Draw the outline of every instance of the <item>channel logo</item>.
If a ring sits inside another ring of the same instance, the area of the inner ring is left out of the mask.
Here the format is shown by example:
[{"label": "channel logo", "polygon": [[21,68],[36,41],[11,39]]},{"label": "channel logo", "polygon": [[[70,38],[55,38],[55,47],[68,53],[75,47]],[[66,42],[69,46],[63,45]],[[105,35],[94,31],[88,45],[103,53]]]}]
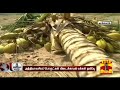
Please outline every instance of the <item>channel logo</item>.
[{"label": "channel logo", "polygon": [[10,67],[9,64],[4,63],[0,63],[0,72],[9,72],[10,71]]},{"label": "channel logo", "polygon": [[101,25],[111,25],[112,22],[110,21],[98,21],[98,24]]},{"label": "channel logo", "polygon": [[23,71],[23,64],[18,62],[14,63],[0,63],[0,72],[12,72]]},{"label": "channel logo", "polygon": [[100,73],[103,74],[112,74],[113,73],[112,66],[112,61],[108,60],[102,60],[100,63]]},{"label": "channel logo", "polygon": [[11,71],[23,71],[23,64],[21,63],[17,62],[15,63],[10,63],[10,67]]}]

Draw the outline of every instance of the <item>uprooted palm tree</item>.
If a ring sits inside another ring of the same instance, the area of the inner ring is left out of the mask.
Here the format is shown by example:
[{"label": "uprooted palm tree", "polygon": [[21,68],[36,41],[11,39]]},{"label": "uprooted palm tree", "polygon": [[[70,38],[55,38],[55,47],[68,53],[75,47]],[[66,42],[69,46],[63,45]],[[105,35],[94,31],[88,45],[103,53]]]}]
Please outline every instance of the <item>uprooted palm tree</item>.
[{"label": "uprooted palm tree", "polygon": [[[104,50],[98,47],[94,44],[86,39],[85,35],[78,29],[71,24],[72,23],[66,24],[66,22],[64,22],[64,25],[56,31],[54,30],[52,30],[51,34],[52,50],[53,50],[57,51],[55,50],[61,51],[61,49],[63,49],[67,55],[68,55],[70,60],[71,60],[75,67],[76,66],[95,66],[97,67],[97,71],[93,72],[86,71],[82,72],[76,72],[76,76],[79,77],[120,77],[120,63],[116,62],[114,59],[110,58]],[[100,72],[100,62],[103,60],[111,60],[113,65],[113,74],[109,75],[101,75]]]},{"label": "uprooted palm tree", "polygon": [[[83,32],[87,33],[89,30],[89,34],[94,34],[97,38],[101,38],[108,40],[106,41],[114,42],[114,40],[109,39],[111,38],[106,37],[106,33],[110,32],[108,31],[100,28],[97,25],[85,19],[80,17],[78,21],[77,22],[77,18],[72,18],[70,17],[70,13],[63,13],[64,17],[60,17],[55,15],[51,16],[48,20],[46,19],[44,23],[38,23],[40,21],[43,21],[49,14],[45,13],[47,14],[44,14],[39,18],[35,21],[39,24],[36,25],[41,28],[39,29],[34,28],[36,27],[31,27],[27,29],[23,30],[23,32],[21,33],[19,33],[21,38],[26,38],[30,41],[34,41],[33,45],[34,44],[36,44],[38,39],[35,37],[34,36],[40,36],[40,38],[43,37],[44,33],[49,33],[45,31],[47,30],[41,29],[42,25],[44,27],[48,26],[47,31],[50,30],[51,30],[51,41],[52,45],[51,49],[56,51],[56,50],[60,52],[62,51],[66,52],[66,55],[68,55],[74,66],[97,66],[97,71],[93,72],[86,72],[88,71],[80,72],[75,72],[75,75],[72,75],[71,72],[66,75],[65,75],[64,71],[61,77],[65,76],[64,75],[68,77],[70,76],[71,77],[75,76],[80,77],[98,77],[103,76],[112,77],[110,76],[116,77],[114,76],[120,77],[120,64],[113,59],[109,57],[105,51],[97,46],[97,45],[87,40],[85,35]],[[101,75],[100,72],[100,62],[103,60],[111,60],[113,64],[113,74],[109,75]],[[28,19],[26,20],[26,13],[25,16],[22,16],[22,20],[20,19],[19,18],[18,22],[11,26],[10,24],[10,28],[11,27],[13,26],[12,31],[13,31],[16,25],[20,27],[21,25],[26,23],[30,21]],[[18,38],[18,33],[14,33],[6,35],[10,35],[9,38],[5,37],[9,40],[11,35],[13,39],[13,35]],[[31,40],[29,40],[29,37],[32,37]],[[41,39],[40,41],[45,41]],[[54,22],[56,23],[58,24],[54,24]],[[22,23],[24,22],[25,20],[25,23]],[[30,35],[30,36],[27,35],[31,34]],[[51,29],[52,26],[52,31]],[[52,19],[50,18],[52,17]],[[50,24],[49,22],[50,20]],[[36,24],[35,22],[34,24]],[[38,34],[39,31],[39,35]],[[5,36],[4,34],[3,36]],[[55,22],[56,21],[58,22]],[[19,25],[20,23],[20,26]],[[101,37],[98,37],[99,36]],[[16,38],[15,39],[16,41]]]}]

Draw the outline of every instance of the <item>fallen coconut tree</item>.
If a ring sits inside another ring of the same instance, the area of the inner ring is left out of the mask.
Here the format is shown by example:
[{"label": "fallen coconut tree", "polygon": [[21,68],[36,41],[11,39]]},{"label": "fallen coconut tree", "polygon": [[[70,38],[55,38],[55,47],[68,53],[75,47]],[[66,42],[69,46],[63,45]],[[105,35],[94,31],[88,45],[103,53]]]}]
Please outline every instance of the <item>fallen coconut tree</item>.
[{"label": "fallen coconut tree", "polygon": [[[118,63],[107,55],[104,50],[101,49],[94,44],[88,41],[86,38],[79,30],[71,28],[67,27],[69,28],[66,28],[62,30],[61,31],[58,35],[60,43],[63,49],[69,57],[72,62],[73,62],[74,66],[97,66],[97,71],[93,72],[76,72],[79,78],[80,77],[103,77],[105,76],[110,77],[114,76],[112,77],[120,77],[120,64]],[[109,75],[101,75],[100,72],[100,62],[103,60],[111,60],[113,63],[113,74]]]},{"label": "fallen coconut tree", "polygon": [[[8,40],[9,43],[5,44],[5,47],[4,45],[0,46],[0,53],[15,53],[16,49],[15,47],[17,47],[20,51],[20,49],[24,49],[23,50],[31,46],[35,46],[39,48],[43,47],[44,46],[45,47],[47,51],[55,52],[56,53],[63,52],[63,51],[68,55],[74,66],[97,66],[97,71],[93,72],[86,72],[88,71],[80,72],[76,72],[77,77],[99,77],[103,76],[112,77],[119,77],[120,75],[120,64],[113,59],[109,57],[108,53],[115,52],[115,49],[119,49],[119,47],[116,41],[120,41],[120,33],[115,31],[115,33],[112,32],[112,33],[104,26],[100,26],[91,22],[91,21],[85,19],[80,17],[80,20],[77,21],[76,18],[71,18],[69,13],[65,13],[63,18],[56,15],[52,15],[44,21],[33,25],[29,27],[23,28],[19,28],[15,29],[13,33],[10,33],[0,36],[1,41],[2,40]],[[111,60],[113,64],[113,74],[109,75],[101,75],[100,72],[100,62],[103,60]],[[45,15],[41,17],[42,19],[37,20],[40,21],[41,21],[45,19],[46,16],[47,18],[47,14],[43,14]],[[49,40],[50,34],[51,34],[51,40]],[[51,29],[52,26],[52,31]]]},{"label": "fallen coconut tree", "polygon": [[[76,72],[77,77],[120,77],[120,63],[113,59],[109,57],[109,56],[105,51],[103,48],[99,47],[99,45],[105,48],[106,47],[108,51],[111,51],[114,49],[113,48],[112,46],[112,50],[110,45],[108,45],[109,43],[104,42],[104,38],[102,42],[101,41],[101,40],[96,44],[90,41],[86,38],[85,34],[81,32],[82,31],[78,29],[73,25],[71,23],[67,24],[64,21],[64,25],[60,28],[62,29],[59,28],[59,30],[52,30],[51,35],[51,44],[52,42],[51,50],[52,50],[56,53],[58,53],[62,51],[62,50],[65,51],[66,55],[70,57],[69,58],[72,62],[74,66],[96,66],[97,70],[98,71],[92,72],[87,71],[81,72]],[[113,70],[113,74],[109,75],[106,75],[100,74],[100,62],[103,60],[111,60],[113,65],[112,65]],[[60,74],[64,76],[66,74]],[[97,45],[98,43],[98,47]]]}]

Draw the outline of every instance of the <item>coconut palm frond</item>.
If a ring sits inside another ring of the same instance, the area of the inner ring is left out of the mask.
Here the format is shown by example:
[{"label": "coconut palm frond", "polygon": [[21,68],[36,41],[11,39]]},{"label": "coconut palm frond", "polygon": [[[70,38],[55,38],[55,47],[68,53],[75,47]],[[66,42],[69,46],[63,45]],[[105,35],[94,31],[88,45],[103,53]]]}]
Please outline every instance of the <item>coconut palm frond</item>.
[{"label": "coconut palm frond", "polygon": [[[43,21],[45,17],[46,18],[48,16],[48,13],[45,13],[45,14],[43,13],[43,14],[40,14],[38,15],[39,14],[36,15],[32,13],[26,13],[22,15],[21,17],[14,23],[9,25],[4,25],[4,26],[3,25],[1,30],[7,30],[11,32],[11,31],[14,31],[16,28],[22,28],[22,27],[25,27],[29,25],[32,25],[34,22],[36,22],[36,21]],[[38,18],[39,20],[37,20]],[[38,17],[39,17],[39,18]]]}]

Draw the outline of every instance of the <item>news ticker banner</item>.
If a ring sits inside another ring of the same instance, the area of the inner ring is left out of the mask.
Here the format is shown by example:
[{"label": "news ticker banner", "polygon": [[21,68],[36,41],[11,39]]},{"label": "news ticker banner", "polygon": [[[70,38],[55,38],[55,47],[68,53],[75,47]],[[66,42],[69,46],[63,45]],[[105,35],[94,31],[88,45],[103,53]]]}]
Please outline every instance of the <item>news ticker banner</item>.
[{"label": "news ticker banner", "polygon": [[[17,63],[0,63],[0,72],[7,72],[22,71],[97,71],[96,68],[96,66],[25,66],[21,63],[19,62],[15,62]],[[103,74],[112,74],[113,73],[112,68],[112,62],[109,60],[102,60],[100,63],[100,73]]]},{"label": "news ticker banner", "polygon": [[26,71],[96,71],[96,66],[23,66],[23,70]]},{"label": "news ticker banner", "polygon": [[0,71],[7,72],[12,71],[10,72],[15,71],[96,71],[96,66],[23,66],[23,64],[21,63],[7,63],[9,64],[4,63],[0,63]]}]

